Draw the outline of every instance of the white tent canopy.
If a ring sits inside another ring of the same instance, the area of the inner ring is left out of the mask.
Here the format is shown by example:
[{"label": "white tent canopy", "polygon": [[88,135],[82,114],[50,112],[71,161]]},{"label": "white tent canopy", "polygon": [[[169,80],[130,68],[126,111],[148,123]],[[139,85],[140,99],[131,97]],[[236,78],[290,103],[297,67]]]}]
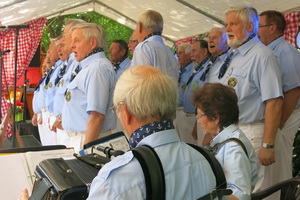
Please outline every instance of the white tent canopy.
[{"label": "white tent canopy", "polygon": [[42,17],[50,18],[61,15],[84,12],[93,11],[97,12],[129,27],[135,29],[137,19],[140,13],[147,9],[153,9],[159,12],[163,15],[165,25],[164,26],[163,36],[170,41],[174,42],[181,39],[207,32],[213,27],[220,27],[224,22],[224,11],[233,6],[251,5],[261,12],[265,10],[277,10],[281,12],[287,12],[295,10],[300,10],[300,0],[209,0],[1,0],[0,5],[0,22],[4,25],[17,25],[35,19]]}]

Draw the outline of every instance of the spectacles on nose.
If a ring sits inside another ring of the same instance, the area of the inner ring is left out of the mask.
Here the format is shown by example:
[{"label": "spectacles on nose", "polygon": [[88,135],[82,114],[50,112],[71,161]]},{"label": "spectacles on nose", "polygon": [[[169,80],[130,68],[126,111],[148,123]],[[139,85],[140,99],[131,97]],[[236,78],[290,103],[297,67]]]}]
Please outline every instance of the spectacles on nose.
[{"label": "spectacles on nose", "polygon": [[109,108],[110,109],[112,113],[117,114],[116,109],[120,104],[124,104],[124,101],[120,101],[115,107],[115,105]]},{"label": "spectacles on nose", "polygon": [[199,119],[207,114],[203,114],[197,113],[196,118]]},{"label": "spectacles on nose", "polygon": [[273,25],[274,24],[267,24],[265,25],[260,25],[258,26],[259,28],[266,27]]}]

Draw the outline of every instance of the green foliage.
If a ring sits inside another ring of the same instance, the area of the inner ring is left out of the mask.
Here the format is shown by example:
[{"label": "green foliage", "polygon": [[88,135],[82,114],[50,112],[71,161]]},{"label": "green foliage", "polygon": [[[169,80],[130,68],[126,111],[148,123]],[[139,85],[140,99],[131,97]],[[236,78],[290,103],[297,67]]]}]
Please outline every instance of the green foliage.
[{"label": "green foliage", "polygon": [[111,19],[99,14],[100,13],[92,12],[87,12],[85,13],[80,13],[67,15],[63,16],[59,16],[48,20],[47,25],[43,32],[41,40],[43,46],[43,50],[45,53],[47,48],[48,49],[50,42],[50,38],[55,38],[62,34],[64,27],[64,23],[67,19],[74,18],[82,19],[90,23],[95,23],[100,26],[105,30],[106,36],[106,51],[108,50],[110,45],[113,40],[122,39],[128,42],[129,38],[132,34],[133,30]]}]

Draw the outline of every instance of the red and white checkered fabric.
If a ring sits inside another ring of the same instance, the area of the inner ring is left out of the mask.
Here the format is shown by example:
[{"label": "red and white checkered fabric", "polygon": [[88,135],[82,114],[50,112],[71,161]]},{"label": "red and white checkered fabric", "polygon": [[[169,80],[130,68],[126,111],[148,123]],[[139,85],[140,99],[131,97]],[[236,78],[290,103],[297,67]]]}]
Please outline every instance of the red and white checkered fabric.
[{"label": "red and white checkered fabric", "polygon": [[287,25],[286,29],[284,33],[284,36],[285,40],[286,40],[295,47],[296,47],[296,34],[298,33],[300,24],[300,12],[296,11],[292,12],[284,14],[285,20],[286,18]]},{"label": "red and white checkered fabric", "polygon": [[[18,43],[17,48],[18,46],[17,59],[17,80],[24,72],[27,68],[39,44],[41,36],[47,20],[46,18],[41,18],[36,20],[35,20],[24,23],[29,25],[29,28],[25,29],[19,29],[18,39]],[[15,60],[15,37],[16,29],[8,29],[0,32],[0,49],[3,51],[10,50],[10,53],[6,53],[3,57],[2,84],[2,91],[7,91],[8,88],[14,87],[14,82]],[[3,110],[2,115],[2,119],[5,115],[7,110],[7,104],[2,102],[5,102],[5,98],[6,97],[2,96],[2,100],[1,109]],[[11,134],[11,128],[8,132],[8,136],[12,135]]]},{"label": "red and white checkered fabric", "polygon": [[[4,95],[2,95],[1,102],[1,111],[3,118],[2,116],[2,121],[3,119],[4,118],[6,114],[8,109],[8,105],[6,99]],[[9,122],[7,128],[7,135],[10,137],[12,134],[12,126],[11,122]],[[7,138],[6,137],[6,135],[5,135],[3,139]]]}]

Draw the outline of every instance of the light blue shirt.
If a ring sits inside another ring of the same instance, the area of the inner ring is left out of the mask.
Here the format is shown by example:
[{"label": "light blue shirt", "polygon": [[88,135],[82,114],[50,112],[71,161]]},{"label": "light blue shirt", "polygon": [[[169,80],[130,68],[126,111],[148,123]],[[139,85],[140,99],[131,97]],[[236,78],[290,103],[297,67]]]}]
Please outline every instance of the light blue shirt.
[{"label": "light blue shirt", "polygon": [[162,37],[158,35],[155,35],[150,37],[144,41],[139,43],[135,48],[133,58],[131,62],[131,66],[136,66],[145,65],[152,66],[156,67],[166,74],[174,78],[175,81],[177,81],[179,76],[178,71],[178,64],[177,60],[173,54],[169,49],[164,43]]},{"label": "light blue shirt", "polygon": [[193,64],[191,63],[184,68],[182,73],[181,74],[180,83],[179,81],[178,89],[178,93],[179,101],[178,106],[183,106],[183,97],[185,89],[184,89],[186,86],[186,82],[187,84],[188,80],[192,74],[194,69]]},{"label": "light blue shirt", "polygon": [[86,132],[90,111],[95,111],[105,115],[105,118],[102,125],[101,132],[107,131],[115,128],[116,124],[116,116],[109,108],[113,106],[112,98],[116,79],[116,75],[111,63],[105,56],[104,52],[100,52],[90,56],[79,62],[81,70],[74,79],[67,87],[68,91],[66,94],[62,112],[62,124],[64,129],[68,132]]},{"label": "light blue shirt", "polygon": [[78,63],[75,58],[74,53],[71,53],[69,56],[65,74],[63,76],[60,80],[58,84],[56,86],[56,91],[54,99],[53,108],[54,115],[57,117],[58,116],[62,114],[63,105],[65,100],[65,94],[67,87],[68,83],[69,84],[71,76],[71,72],[77,67]]},{"label": "light blue shirt", "polygon": [[246,200],[250,200],[251,193],[253,190],[257,181],[258,176],[257,173],[257,160],[255,150],[246,136],[239,128],[237,125],[230,125],[218,134],[211,142],[210,146],[214,146],[215,144],[220,143],[230,138],[237,138],[241,140],[246,148],[249,158],[246,154],[240,145],[235,142],[230,142],[220,145],[215,156],[220,163],[224,171],[227,182],[227,187],[233,191],[233,195],[240,199]]},{"label": "light blue shirt", "polygon": [[[257,36],[256,36],[240,47],[236,49],[228,68],[223,78],[218,81],[226,85],[228,85],[234,88],[238,97],[238,103],[240,112],[239,119],[240,124],[259,122],[264,122],[265,106],[265,101],[283,96],[281,79],[277,59],[272,51],[260,42]],[[228,51],[231,52],[232,48]]]},{"label": "light blue shirt", "polygon": [[129,68],[131,64],[131,60],[127,57],[124,61],[120,63],[119,69],[116,71],[116,76],[118,80],[119,78],[124,71],[128,68]]},{"label": "light blue shirt", "polygon": [[46,97],[45,95],[46,103],[46,108],[47,108],[49,112],[53,112],[53,105],[54,99],[56,88],[55,84],[55,80],[60,70],[62,64],[63,66],[63,61],[59,59],[55,64],[55,68],[52,74],[51,75],[48,85],[47,89],[46,90]]},{"label": "light blue shirt", "polygon": [[[274,41],[267,46],[274,51],[277,56],[279,60],[279,67],[281,74],[282,84],[284,94],[285,93],[292,89],[296,88],[300,86],[300,52],[294,47],[286,41],[285,41],[283,36]],[[300,100],[299,99],[297,106],[298,108],[300,104]]]},{"label": "light blue shirt", "polygon": [[218,57],[217,58],[213,65],[211,66],[210,70],[206,76],[206,78],[205,82],[212,83],[219,82],[219,81],[218,77],[220,69],[225,59],[227,58],[228,54],[226,53]]},{"label": "light blue shirt", "polygon": [[[211,191],[216,186],[215,177],[207,160],[197,151],[183,142],[181,142],[175,130],[171,129],[165,131],[157,132],[144,138],[138,145],[148,145],[154,148],[160,159],[165,173],[166,189],[166,199],[173,200],[192,199],[196,199],[205,195]],[[132,151],[129,151],[122,155],[115,158],[101,169],[95,178],[92,183],[88,200],[92,200],[101,199],[105,200],[118,199],[146,199],[146,195],[145,182],[143,172],[139,163],[134,157]]]},{"label": "light blue shirt", "polygon": [[192,97],[193,93],[198,87],[203,85],[203,81],[201,80],[200,79],[203,73],[205,68],[207,65],[209,61],[209,59],[204,63],[202,65],[195,76],[194,76],[192,80],[187,86],[184,92],[183,99],[183,108],[184,112],[191,113],[196,113],[196,108],[193,104]]}]

